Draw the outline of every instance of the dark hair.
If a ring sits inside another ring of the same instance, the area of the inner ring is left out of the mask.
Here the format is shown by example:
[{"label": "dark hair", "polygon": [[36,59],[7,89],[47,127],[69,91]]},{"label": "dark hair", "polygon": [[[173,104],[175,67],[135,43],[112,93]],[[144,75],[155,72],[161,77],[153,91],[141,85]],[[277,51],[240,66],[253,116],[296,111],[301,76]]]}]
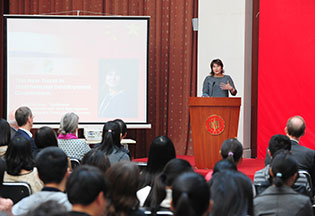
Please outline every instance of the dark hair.
[{"label": "dark hair", "polygon": [[243,148],[241,143],[235,138],[231,138],[226,140],[222,143],[221,150],[221,155],[223,159],[226,159],[231,161],[232,162],[237,163],[241,159],[243,152]]},{"label": "dark hair", "polygon": [[138,189],[139,183],[139,170],[136,164],[128,161],[122,161],[116,163],[109,168],[106,172],[106,176],[107,176],[111,185],[109,192],[109,197],[111,201],[111,205],[108,211],[108,215],[129,215],[130,210],[135,210],[139,208],[139,201],[137,198],[136,193]]},{"label": "dark hair", "polygon": [[121,148],[120,139],[120,128],[119,124],[113,121],[108,121],[110,122],[105,123],[103,129],[102,136],[102,140],[98,148],[97,149],[102,151],[106,153],[106,154],[110,154],[114,151],[115,147]]},{"label": "dark hair", "polygon": [[58,144],[57,137],[55,132],[52,128],[45,126],[38,129],[35,134],[35,142],[36,146],[40,149],[42,149],[49,146],[58,146]]},{"label": "dark hair", "polygon": [[56,147],[47,147],[39,152],[36,157],[36,166],[38,170],[38,174],[40,179],[45,183],[43,184],[52,183],[60,183],[63,179],[66,173],[68,166],[68,159],[66,154],[60,148]]},{"label": "dark hair", "polygon": [[214,73],[213,68],[214,64],[221,66],[222,70],[222,75],[224,73],[223,66],[224,68],[223,62],[219,59],[215,59],[211,61],[210,65],[211,73],[210,72],[211,76],[214,76]]},{"label": "dark hair", "polygon": [[104,173],[105,173],[110,166],[110,162],[107,156],[104,152],[101,151],[96,149],[93,149],[86,153],[82,159],[81,164],[84,165],[84,164],[94,166],[98,168]]},{"label": "dark hair", "polygon": [[213,169],[213,171],[212,175],[213,175],[218,172],[221,172],[228,169],[229,170],[234,170],[236,171],[237,169],[236,164],[232,162],[229,160],[224,159],[219,161],[215,164],[215,165]]},{"label": "dark hair", "polygon": [[290,151],[291,149],[291,143],[290,139],[286,136],[284,135],[279,134],[272,136],[269,142],[269,147],[268,147],[272,158],[276,152],[280,150],[286,150]]},{"label": "dark hair", "polygon": [[62,216],[67,215],[67,211],[66,207],[62,204],[61,204],[56,200],[49,200],[43,203],[42,203],[35,208],[29,211],[26,215],[29,216]]},{"label": "dark hair", "polygon": [[28,120],[28,118],[32,116],[32,112],[30,108],[25,106],[24,107],[20,107],[16,110],[15,114],[15,118],[17,123],[19,127],[26,125],[26,124]]},{"label": "dark hair", "polygon": [[33,156],[32,155],[31,144],[29,140],[21,136],[15,136],[10,142],[8,146],[8,148],[5,154],[5,158],[7,167],[7,173],[11,175],[19,175],[22,169],[28,170],[29,171],[33,170],[34,164]]},{"label": "dark hair", "polygon": [[150,146],[148,158],[147,166],[144,170],[141,177],[141,182],[142,182],[141,186],[150,185],[151,185],[153,180],[156,175],[160,173],[166,164],[166,163],[172,159],[176,158],[176,154],[174,146],[172,142],[168,137],[164,136],[160,136],[156,138],[155,138]]},{"label": "dark hair", "polygon": [[6,120],[2,119],[0,119],[0,146],[7,146],[9,144],[11,137],[11,128],[9,124]]},{"label": "dark hair", "polygon": [[98,168],[91,166],[87,165],[83,165],[76,168],[70,175],[67,181],[66,185],[66,189],[69,202],[73,205],[76,204],[80,204],[86,206],[92,203],[96,199],[100,192],[103,192],[105,199],[107,194],[109,186],[106,178],[104,174]]},{"label": "dark hair", "polygon": [[173,183],[176,177],[185,172],[193,172],[193,169],[190,164],[186,160],[178,159],[174,159],[170,160],[165,166],[162,172],[154,179],[152,188],[147,198],[144,203],[144,206],[149,207],[152,215],[155,215],[157,210],[159,209],[161,202],[165,199],[166,195],[166,186],[172,186]]},{"label": "dark hair", "polygon": [[253,215],[253,190],[251,180],[246,176],[243,173],[231,170],[225,170],[216,173],[212,178],[210,182],[211,199],[213,200],[213,205],[211,209],[211,215],[216,216],[232,216],[236,215],[240,216]]},{"label": "dark hair", "polygon": [[[287,130],[288,134],[294,137],[298,138],[304,135],[306,126],[305,127],[305,122],[303,118],[300,116],[296,116],[289,118],[289,120],[287,122]],[[299,120],[299,122],[296,121]]]},{"label": "dark hair", "polygon": [[5,170],[6,170],[6,164],[4,160],[0,157],[0,187],[1,187],[3,182]]},{"label": "dark hair", "polygon": [[127,132],[127,126],[123,120],[119,119],[115,119],[114,122],[118,123],[120,127],[122,136],[124,136]]},{"label": "dark hair", "polygon": [[178,215],[195,216],[200,216],[204,214],[207,210],[209,206],[210,196],[210,191],[204,177],[196,173],[192,172],[188,172],[181,175],[175,180],[172,186],[172,195],[173,205],[175,212],[174,212],[176,216]]},{"label": "dark hair", "polygon": [[274,176],[273,177],[273,182],[277,187],[281,187],[286,181],[296,173],[298,172],[298,165],[296,161],[289,151],[280,151],[275,154],[275,155],[271,163],[271,169]]}]

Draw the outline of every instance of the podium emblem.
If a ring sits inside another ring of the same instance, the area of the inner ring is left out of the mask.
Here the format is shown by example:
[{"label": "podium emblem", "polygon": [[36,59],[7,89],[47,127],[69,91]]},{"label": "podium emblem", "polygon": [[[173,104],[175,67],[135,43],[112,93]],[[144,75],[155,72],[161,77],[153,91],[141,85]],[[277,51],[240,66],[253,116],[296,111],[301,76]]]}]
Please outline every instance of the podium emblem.
[{"label": "podium emblem", "polygon": [[224,119],[221,116],[214,114],[210,116],[209,116],[206,122],[206,126],[208,131],[211,135],[219,135],[224,131],[225,127],[225,123]]}]

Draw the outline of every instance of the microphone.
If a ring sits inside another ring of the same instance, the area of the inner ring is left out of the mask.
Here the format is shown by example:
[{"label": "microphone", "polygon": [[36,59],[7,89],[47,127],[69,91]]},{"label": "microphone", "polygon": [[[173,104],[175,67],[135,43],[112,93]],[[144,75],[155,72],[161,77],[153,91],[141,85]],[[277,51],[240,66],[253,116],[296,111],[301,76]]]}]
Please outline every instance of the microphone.
[{"label": "microphone", "polygon": [[213,92],[215,84],[215,80],[212,84],[211,93],[211,95],[209,95],[210,97],[213,96]]}]

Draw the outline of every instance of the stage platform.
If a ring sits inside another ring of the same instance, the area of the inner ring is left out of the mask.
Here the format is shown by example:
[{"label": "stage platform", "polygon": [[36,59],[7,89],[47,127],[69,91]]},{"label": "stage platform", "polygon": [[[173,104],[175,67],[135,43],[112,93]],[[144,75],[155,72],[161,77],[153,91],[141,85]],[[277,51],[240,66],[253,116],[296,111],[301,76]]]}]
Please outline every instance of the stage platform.
[{"label": "stage platform", "polygon": [[[256,171],[261,169],[265,167],[264,164],[264,159],[257,159],[243,158],[241,162],[240,162],[238,166],[238,170],[246,175],[252,180]],[[209,172],[213,172],[212,171],[211,169],[199,169],[195,167],[195,161],[194,156],[180,155],[178,155],[177,158],[183,159],[188,161],[194,168],[196,172],[202,174],[200,175],[206,176]],[[147,158],[138,158],[133,160],[134,162],[141,163],[145,164],[147,162]]]}]

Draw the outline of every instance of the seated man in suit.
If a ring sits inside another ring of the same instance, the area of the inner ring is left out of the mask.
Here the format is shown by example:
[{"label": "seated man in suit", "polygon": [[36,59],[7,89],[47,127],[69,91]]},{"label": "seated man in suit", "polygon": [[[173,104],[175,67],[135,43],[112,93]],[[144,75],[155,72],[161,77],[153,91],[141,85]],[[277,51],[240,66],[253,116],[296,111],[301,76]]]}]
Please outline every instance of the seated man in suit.
[{"label": "seated man in suit", "polygon": [[33,156],[37,149],[34,140],[32,137],[32,133],[30,131],[33,126],[33,115],[31,109],[27,107],[20,107],[16,110],[15,114],[15,118],[17,123],[19,127],[15,135],[16,136],[22,136],[30,140],[32,146],[32,150]]},{"label": "seated man in suit", "polygon": [[66,188],[68,199],[72,205],[72,211],[67,214],[73,216],[77,216],[81,215],[87,216],[91,215],[96,216],[107,215],[105,214],[107,203],[107,195],[109,187],[107,180],[104,174],[98,168],[86,165],[83,165],[78,167],[72,172],[67,181]]},{"label": "seated man in suit", "polygon": [[13,206],[12,212],[15,216],[28,214],[27,212],[35,208],[41,204],[47,201],[52,200],[58,201],[58,203],[63,205],[69,212],[71,209],[71,205],[67,198],[67,195],[64,193],[66,185],[66,182],[70,172],[68,166],[68,159],[66,155],[60,148],[56,147],[47,147],[39,152],[36,158],[36,166],[38,170],[38,175],[40,179],[44,182],[44,187],[41,191],[24,198]]},{"label": "seated man in suit", "polygon": [[[267,152],[271,159],[275,156],[278,151],[285,150],[290,151],[292,148],[291,142],[289,138],[288,137],[284,135],[279,134],[271,137],[267,151]],[[259,194],[265,190],[265,189],[271,185],[271,180],[269,172],[270,168],[270,167],[269,163],[266,167],[256,172],[254,178],[254,184],[256,189],[256,193]],[[292,187],[294,190],[300,193],[307,195],[311,198],[311,189],[306,177],[303,173],[299,173],[299,176],[296,181]]]},{"label": "seated man in suit", "polygon": [[[292,146],[291,151],[293,156],[297,161],[299,169],[300,170],[305,170],[311,175],[312,179],[312,185],[315,185],[315,151],[313,151],[313,150],[300,145],[299,142],[301,138],[305,133],[305,129],[306,127],[304,119],[300,116],[292,116],[287,122],[287,126],[286,124],[285,131],[286,135],[290,138]],[[270,158],[267,153],[265,161],[265,164],[270,164]]]}]

